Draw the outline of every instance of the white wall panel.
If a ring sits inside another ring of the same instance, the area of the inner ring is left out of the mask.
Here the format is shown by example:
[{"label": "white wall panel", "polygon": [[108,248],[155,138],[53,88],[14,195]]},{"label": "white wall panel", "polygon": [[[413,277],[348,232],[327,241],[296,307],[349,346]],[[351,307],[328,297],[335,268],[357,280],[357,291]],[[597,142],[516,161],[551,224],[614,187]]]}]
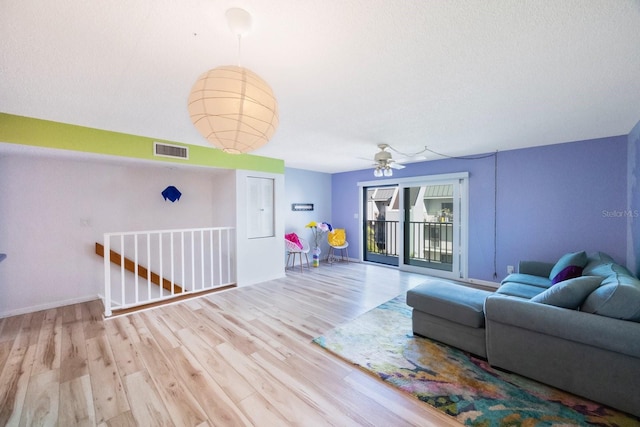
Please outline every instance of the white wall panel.
[{"label": "white wall panel", "polygon": [[[38,156],[13,155],[0,158],[0,252],[7,253],[7,259],[0,264],[0,317],[94,298],[103,291],[103,260],[94,253],[94,242],[101,242],[105,232],[224,226],[235,226],[235,171],[223,171],[210,169],[184,168],[129,163],[85,162],[57,157],[49,158]],[[173,203],[162,198],[161,191],[171,184],[183,192],[180,200]]]}]

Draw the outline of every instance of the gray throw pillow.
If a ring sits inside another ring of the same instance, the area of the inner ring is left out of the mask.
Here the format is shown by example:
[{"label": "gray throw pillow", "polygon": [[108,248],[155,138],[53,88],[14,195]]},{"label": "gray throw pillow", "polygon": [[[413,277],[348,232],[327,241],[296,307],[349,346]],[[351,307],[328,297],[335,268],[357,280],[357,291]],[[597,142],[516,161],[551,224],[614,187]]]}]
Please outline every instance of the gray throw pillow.
[{"label": "gray throw pillow", "polygon": [[602,284],[587,297],[581,307],[582,311],[625,320],[640,322],[640,280],[628,275],[615,273],[603,279]]},{"label": "gray throw pillow", "polygon": [[605,276],[608,274],[599,274],[593,270],[603,265],[607,264],[611,264],[615,263],[612,257],[607,254],[603,252],[596,252],[589,255],[587,259],[587,263],[583,270],[582,275],[592,275]]},{"label": "gray throw pillow", "polygon": [[582,276],[575,278],[569,279],[558,283],[552,286],[545,291],[533,297],[530,301],[571,309],[576,309],[581,306],[584,300],[596,289],[600,286],[603,278],[598,276]]}]

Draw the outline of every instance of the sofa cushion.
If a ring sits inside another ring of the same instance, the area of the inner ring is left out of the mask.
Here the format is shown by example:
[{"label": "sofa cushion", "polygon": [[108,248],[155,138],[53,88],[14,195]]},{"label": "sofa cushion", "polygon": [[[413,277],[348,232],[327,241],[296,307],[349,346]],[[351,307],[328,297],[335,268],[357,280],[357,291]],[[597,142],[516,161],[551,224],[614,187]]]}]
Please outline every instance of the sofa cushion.
[{"label": "sofa cushion", "polygon": [[633,274],[626,268],[618,264],[614,263],[605,263],[591,266],[590,266],[588,270],[583,270],[583,275],[598,276],[604,277],[608,277],[612,275],[633,276]]},{"label": "sofa cushion", "polygon": [[545,291],[531,298],[531,301],[570,309],[576,309],[581,306],[584,301],[602,282],[602,278],[597,276],[583,276],[563,281],[552,286]]},{"label": "sofa cushion", "polygon": [[583,270],[583,275],[601,275],[599,274],[593,274],[592,270],[601,265],[615,263],[614,259],[606,253],[602,252],[596,252],[591,254],[587,258],[587,263]]},{"label": "sofa cushion", "polygon": [[529,299],[545,291],[545,288],[540,287],[522,283],[513,282],[509,282],[501,285],[495,293],[512,296]]},{"label": "sofa cushion", "polygon": [[507,283],[518,283],[535,286],[545,289],[551,286],[552,284],[550,279],[546,277],[542,277],[529,274],[514,273],[507,276],[501,283],[503,285]]},{"label": "sofa cushion", "polygon": [[540,261],[520,260],[518,264],[518,273],[526,274],[548,278],[553,267],[554,267],[555,263],[544,262]]},{"label": "sofa cushion", "polygon": [[562,256],[554,266],[550,274],[549,278],[552,282],[554,284],[561,282],[565,280],[581,276],[584,268],[587,263],[587,256],[585,251],[579,251],[581,252],[568,253]]},{"label": "sofa cushion", "polygon": [[625,320],[640,322],[640,280],[625,274],[614,273],[603,280],[600,286],[593,291],[585,300],[581,308],[582,311]]}]

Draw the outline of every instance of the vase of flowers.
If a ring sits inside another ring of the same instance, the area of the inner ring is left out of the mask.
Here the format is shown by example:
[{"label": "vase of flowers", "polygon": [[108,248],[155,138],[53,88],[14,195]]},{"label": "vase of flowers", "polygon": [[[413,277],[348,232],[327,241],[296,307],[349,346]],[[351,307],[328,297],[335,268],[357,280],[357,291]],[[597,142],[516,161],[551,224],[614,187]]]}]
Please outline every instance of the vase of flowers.
[{"label": "vase of flowers", "polygon": [[312,253],[312,263],[313,267],[319,267],[319,263],[320,255],[321,251],[320,246],[323,236],[328,232],[332,231],[332,227],[329,223],[323,222],[319,223],[315,221],[312,221],[304,227],[311,229],[313,236],[312,240],[313,244]]},{"label": "vase of flowers", "polygon": [[314,247],[312,251],[312,266],[315,267],[319,267],[319,262],[321,251],[320,247]]}]

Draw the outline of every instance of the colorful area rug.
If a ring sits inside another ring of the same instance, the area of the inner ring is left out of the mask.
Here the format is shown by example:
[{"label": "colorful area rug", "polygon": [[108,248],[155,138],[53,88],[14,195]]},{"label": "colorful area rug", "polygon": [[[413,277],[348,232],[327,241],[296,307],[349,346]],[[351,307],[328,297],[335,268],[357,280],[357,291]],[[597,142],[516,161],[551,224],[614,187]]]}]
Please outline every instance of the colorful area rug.
[{"label": "colorful area rug", "polygon": [[491,368],[486,361],[462,351],[428,339],[413,336],[411,324],[411,308],[405,304],[405,296],[402,295],[373,309],[359,317],[313,340],[318,345],[457,419],[462,424],[473,426],[640,426],[640,419],[520,376]]}]

